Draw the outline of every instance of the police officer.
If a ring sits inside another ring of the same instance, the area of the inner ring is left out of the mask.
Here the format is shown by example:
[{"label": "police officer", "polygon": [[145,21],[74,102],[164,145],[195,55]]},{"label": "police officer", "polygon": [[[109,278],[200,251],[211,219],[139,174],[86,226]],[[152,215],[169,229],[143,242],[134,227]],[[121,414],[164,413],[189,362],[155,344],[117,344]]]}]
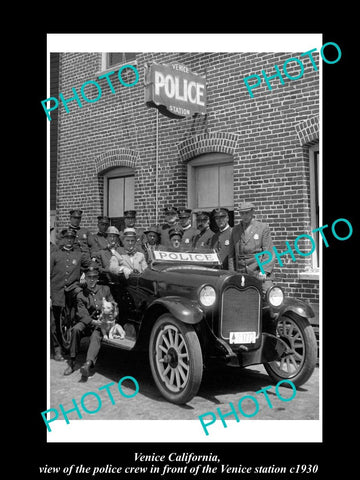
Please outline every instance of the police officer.
[{"label": "police officer", "polygon": [[165,216],[165,222],[160,227],[159,231],[161,239],[161,245],[164,247],[171,246],[169,235],[169,230],[174,227],[178,226],[178,221],[179,221],[177,209],[174,206],[164,207],[163,211]]},{"label": "police officer", "polygon": [[179,222],[183,232],[182,239],[182,245],[185,247],[192,247],[194,237],[199,234],[199,230],[195,227],[192,226],[191,220],[191,216],[192,210],[190,209],[183,208],[178,210]]},{"label": "police officer", "polygon": [[80,226],[82,218],[83,211],[79,209],[74,209],[69,212],[70,214],[70,222],[68,228],[73,230],[75,234],[74,249],[78,249],[85,253],[89,253],[90,251],[88,242],[88,238],[90,234],[89,230]]},{"label": "police officer", "polygon": [[68,229],[63,232],[63,246],[52,252],[50,256],[50,290],[52,313],[51,337],[56,359],[61,359],[61,342],[60,319],[62,309],[66,307],[69,315],[73,315],[73,311],[76,293],[80,290],[80,278],[82,270],[88,267],[90,263],[90,259],[88,255],[80,251],[74,249],[75,233],[73,229]]},{"label": "police officer", "polygon": [[197,212],[197,228],[199,229],[199,233],[194,237],[193,242],[193,248],[210,248],[211,240],[215,233],[210,229],[210,215],[208,212],[204,212],[200,211],[201,212]]},{"label": "police officer", "polygon": [[107,230],[110,225],[110,221],[109,217],[105,216],[98,216],[98,232],[95,234],[90,234],[88,238],[88,242],[90,250],[91,257],[94,257],[94,254],[100,250],[107,248],[108,244],[107,234]]},{"label": "police officer", "polygon": [[257,262],[254,255],[264,250],[272,251],[273,247],[273,243],[270,230],[268,224],[258,221],[254,218],[255,204],[248,202],[243,202],[239,207],[239,211],[241,218],[240,223],[234,227],[230,238],[229,253],[229,269],[235,271],[249,273],[255,273],[263,282],[263,290],[266,291],[272,284],[272,272],[274,265],[274,260],[264,265],[265,274],[261,273]]},{"label": "police officer", "polygon": [[100,282],[104,282],[104,280],[106,284],[110,279],[108,275],[110,271],[109,269],[110,265],[110,260],[113,254],[113,249],[120,253],[123,249],[120,245],[120,233],[118,229],[114,226],[109,226],[106,231],[106,246],[94,253],[93,257],[96,261],[99,267]]},{"label": "police officer", "polygon": [[180,227],[176,226],[169,229],[169,236],[170,244],[169,246],[171,250],[183,250],[182,237],[183,239],[183,231]]},{"label": "police officer", "polygon": [[77,355],[79,351],[81,338],[85,336],[90,336],[90,342],[88,348],[85,362],[80,369],[82,376],[88,377],[90,373],[90,369],[94,367],[101,347],[102,334],[100,326],[101,322],[97,319],[100,316],[103,298],[110,302],[114,302],[109,286],[98,284],[99,275],[97,265],[93,262],[89,267],[85,274],[85,285],[82,290],[78,292],[76,300],[77,308],[77,317],[78,321],[74,326],[71,333],[70,348],[70,358],[68,365],[63,375],[70,375],[75,369],[75,363]]},{"label": "police officer", "polygon": [[228,269],[228,261],[229,249],[230,237],[232,229],[229,224],[229,211],[225,208],[217,208],[212,211],[213,216],[216,224],[218,228],[218,232],[215,233],[210,242],[210,247],[216,249],[218,252],[220,260],[222,264],[222,269]]},{"label": "police officer", "polygon": [[135,229],[137,235],[136,242],[136,249],[140,251],[142,251],[142,245],[144,230],[143,228],[135,227],[136,221],[136,214],[137,214],[136,210],[128,210],[124,211],[124,223],[125,225],[123,230],[121,230],[120,235],[120,242],[123,247],[124,232],[126,228],[131,228]]}]

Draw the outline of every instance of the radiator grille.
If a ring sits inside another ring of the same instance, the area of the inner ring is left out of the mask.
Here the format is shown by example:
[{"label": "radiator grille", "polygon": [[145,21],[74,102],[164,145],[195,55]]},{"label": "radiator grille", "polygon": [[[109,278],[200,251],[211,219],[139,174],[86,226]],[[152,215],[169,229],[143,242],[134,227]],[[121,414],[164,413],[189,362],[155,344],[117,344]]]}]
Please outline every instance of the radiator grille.
[{"label": "radiator grille", "polygon": [[257,289],[250,287],[244,290],[241,290],[235,287],[229,287],[224,290],[222,300],[221,323],[221,336],[225,339],[229,339],[229,332],[244,332],[255,331],[258,338],[259,333],[260,307],[260,295]]}]

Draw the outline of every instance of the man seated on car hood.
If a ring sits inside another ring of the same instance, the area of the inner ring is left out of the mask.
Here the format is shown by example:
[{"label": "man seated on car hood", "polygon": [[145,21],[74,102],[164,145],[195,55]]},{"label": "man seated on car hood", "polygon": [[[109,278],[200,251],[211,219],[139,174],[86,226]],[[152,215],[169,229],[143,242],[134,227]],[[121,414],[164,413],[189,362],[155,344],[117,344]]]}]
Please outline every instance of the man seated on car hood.
[{"label": "man seated on car hood", "polygon": [[120,254],[117,250],[112,250],[112,256],[110,260],[109,269],[110,272],[115,275],[124,274],[125,278],[128,279],[131,273],[142,273],[148,266],[143,253],[136,250],[137,234],[135,228],[125,228],[124,230],[123,241],[124,247]]}]

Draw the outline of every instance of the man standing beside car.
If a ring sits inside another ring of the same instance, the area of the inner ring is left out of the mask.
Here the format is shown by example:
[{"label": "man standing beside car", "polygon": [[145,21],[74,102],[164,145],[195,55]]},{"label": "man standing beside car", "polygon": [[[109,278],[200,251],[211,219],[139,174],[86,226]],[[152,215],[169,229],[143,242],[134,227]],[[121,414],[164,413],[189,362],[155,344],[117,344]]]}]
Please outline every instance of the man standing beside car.
[{"label": "man standing beside car", "polygon": [[90,265],[90,257],[86,254],[74,249],[74,243],[76,236],[73,229],[66,229],[62,231],[63,245],[58,249],[52,252],[50,256],[50,291],[52,314],[51,337],[55,352],[55,360],[62,360],[61,349],[61,338],[60,321],[62,309],[66,308],[69,315],[73,319],[75,304],[75,297],[77,292],[81,290],[80,281],[81,271]]},{"label": "man standing beside car", "polygon": [[179,220],[180,225],[182,229],[183,233],[181,241],[183,247],[190,248],[192,247],[194,237],[200,232],[195,226],[193,228],[191,218],[192,210],[190,209],[184,208],[178,210]]},{"label": "man standing beside car", "polygon": [[172,245],[170,240],[169,233],[170,229],[178,226],[178,219],[179,221],[177,209],[171,206],[169,207],[165,207],[163,210],[165,217],[165,223],[161,225],[159,229],[159,233],[161,238],[161,245],[165,247]]},{"label": "man standing beside car", "polygon": [[68,226],[68,230],[69,229],[73,230],[75,234],[74,247],[75,251],[77,249],[84,253],[90,253],[90,250],[88,240],[90,234],[89,230],[80,226],[82,218],[83,211],[79,209],[74,209],[69,212],[70,214],[70,221]]},{"label": "man standing beside car", "polygon": [[90,234],[88,238],[88,242],[90,247],[90,254],[92,259],[96,253],[101,250],[106,248],[108,244],[107,233],[107,229],[109,228],[110,222],[109,217],[105,216],[98,216],[98,232],[95,234]]},{"label": "man standing beside car", "polygon": [[211,240],[215,233],[210,229],[210,215],[206,212],[197,212],[197,228],[199,229],[199,233],[193,238],[193,248],[209,248],[210,246]]},{"label": "man standing beside car", "polygon": [[232,230],[229,224],[229,211],[225,208],[218,208],[213,210],[214,219],[216,224],[218,228],[218,232],[215,233],[210,242],[210,247],[216,249],[219,255],[220,260],[222,264],[222,269],[228,269],[228,263],[229,249],[230,237]]},{"label": "man standing beside car", "polygon": [[144,228],[135,227],[136,221],[136,216],[137,214],[136,210],[125,210],[124,213],[124,229],[120,231],[120,245],[123,246],[124,244],[124,235],[125,229],[131,228],[135,229],[136,235],[136,242],[135,247],[137,251],[142,251],[142,243],[144,239]]},{"label": "man standing beside car", "polygon": [[269,262],[264,266],[265,274],[261,273],[257,262],[254,255],[265,250],[272,251],[273,247],[273,243],[269,226],[265,223],[260,222],[254,218],[255,204],[248,202],[243,202],[239,207],[239,211],[241,218],[240,223],[233,228],[230,238],[229,253],[229,270],[244,273],[252,273],[257,275],[263,282],[263,290],[265,291],[272,286],[272,272],[274,265],[274,261]]}]

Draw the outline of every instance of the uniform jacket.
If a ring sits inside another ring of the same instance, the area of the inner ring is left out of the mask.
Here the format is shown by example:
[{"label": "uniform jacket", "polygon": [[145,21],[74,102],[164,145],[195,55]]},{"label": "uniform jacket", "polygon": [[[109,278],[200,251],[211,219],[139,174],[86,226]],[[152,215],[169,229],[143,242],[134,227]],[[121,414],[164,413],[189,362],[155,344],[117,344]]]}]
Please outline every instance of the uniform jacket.
[{"label": "uniform jacket", "polygon": [[193,244],[193,238],[201,232],[196,228],[192,226],[188,227],[190,228],[184,229],[183,230],[183,234],[181,242],[182,246],[189,247],[191,247]]},{"label": "uniform jacket", "polygon": [[[254,256],[254,254],[258,253],[264,250],[272,251],[273,245],[269,226],[265,223],[252,219],[246,232],[244,229],[242,221],[233,228],[232,234],[230,239],[229,258],[229,269],[243,271],[249,270],[255,272],[260,271],[259,266]],[[264,271],[269,274],[272,272],[274,265],[274,261],[271,261],[263,266]]]},{"label": "uniform jacket", "polygon": [[216,249],[218,252],[220,260],[222,263],[222,269],[228,269],[228,262],[229,250],[230,238],[232,230],[232,227],[228,226],[225,230],[221,231],[215,233],[211,239],[210,243],[210,247]]},{"label": "uniform jacket", "polygon": [[169,231],[170,229],[175,227],[179,227],[179,223],[177,222],[171,225],[167,223],[161,225],[159,229],[160,237],[160,241],[161,245],[165,247],[167,246],[171,246],[171,244],[169,236]]},{"label": "uniform jacket", "polygon": [[[113,254],[109,248],[104,248],[100,250],[96,252],[95,252],[92,258],[95,258],[97,263],[99,266],[99,271],[102,272],[109,272],[110,262],[110,260]],[[118,246],[118,247],[114,249],[116,251],[121,254],[121,253],[125,253],[123,247]]]},{"label": "uniform jacket", "polygon": [[99,232],[95,234],[90,234],[88,237],[88,244],[90,249],[90,253],[91,257],[95,256],[96,253],[103,249],[106,249],[108,244],[107,235],[100,232]]},{"label": "uniform jacket", "polygon": [[105,285],[101,285],[97,284],[92,292],[90,289],[85,288],[77,294],[76,304],[77,302],[77,316],[78,320],[86,325],[90,324],[93,319],[97,319],[101,311],[102,303],[102,299],[104,296],[106,300],[110,302],[114,301],[112,296],[110,290],[109,286]]},{"label": "uniform jacket", "polygon": [[214,232],[208,227],[204,232],[199,232],[193,239],[193,247],[196,248],[205,248],[210,247],[212,237],[214,236]]},{"label": "uniform jacket", "polygon": [[77,286],[80,279],[82,269],[85,269],[90,263],[90,257],[78,250],[67,250],[62,248],[53,252],[50,256],[50,292],[52,305],[57,306],[65,306],[65,290],[70,290],[76,286]]},{"label": "uniform jacket", "polygon": [[79,227],[75,227],[70,225],[69,228],[73,229],[76,233],[76,235],[74,243],[74,249],[78,249],[82,252],[86,253],[90,253],[90,250],[88,242],[88,237],[90,236],[90,232],[85,228]]}]

